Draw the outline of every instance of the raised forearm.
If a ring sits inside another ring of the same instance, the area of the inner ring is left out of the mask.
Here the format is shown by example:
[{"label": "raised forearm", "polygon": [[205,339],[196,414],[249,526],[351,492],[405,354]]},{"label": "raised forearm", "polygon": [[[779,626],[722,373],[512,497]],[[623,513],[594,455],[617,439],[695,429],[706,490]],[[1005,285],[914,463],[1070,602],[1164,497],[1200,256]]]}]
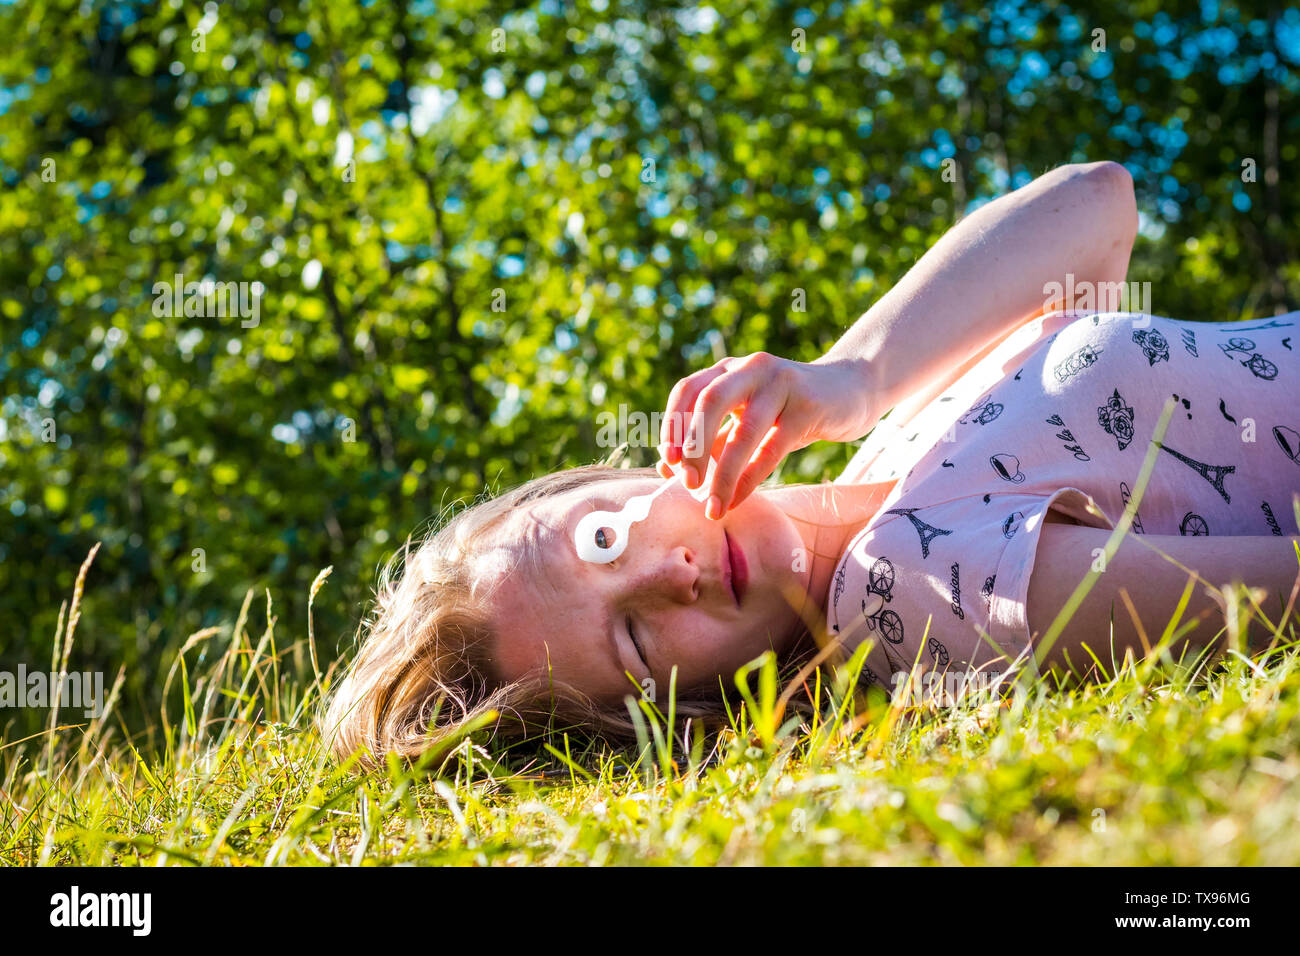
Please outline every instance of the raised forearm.
[{"label": "raised forearm", "polygon": [[1074,276],[1074,284],[1123,281],[1138,223],[1130,176],[1121,165],[1108,163],[1063,166],[978,209],[945,234],[904,277],[847,331],[819,363],[858,365],[871,384],[876,418],[913,393],[952,373],[1044,309],[1044,285]]}]

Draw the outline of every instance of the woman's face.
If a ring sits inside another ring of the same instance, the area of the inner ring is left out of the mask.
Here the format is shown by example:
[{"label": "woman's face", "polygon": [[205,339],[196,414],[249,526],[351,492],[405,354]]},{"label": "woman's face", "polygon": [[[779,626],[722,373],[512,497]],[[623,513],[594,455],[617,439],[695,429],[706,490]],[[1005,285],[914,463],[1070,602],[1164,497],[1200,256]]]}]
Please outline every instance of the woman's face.
[{"label": "woman's face", "polygon": [[800,631],[799,613],[810,582],[801,538],[793,522],[763,492],[757,492],[718,522],[705,518],[704,507],[677,482],[654,501],[648,518],[631,526],[628,544],[620,557],[610,564],[592,564],[577,557],[573,531],[583,516],[595,510],[619,511],[629,498],[657,490],[664,478],[613,478],[527,504],[506,519],[497,548],[484,555],[478,574],[497,636],[490,654],[501,679],[508,681],[549,670],[553,681],[573,687],[600,702],[613,703],[653,682],[655,696],[666,700],[672,666],[677,665],[679,692],[711,685],[770,648],[781,654]]}]

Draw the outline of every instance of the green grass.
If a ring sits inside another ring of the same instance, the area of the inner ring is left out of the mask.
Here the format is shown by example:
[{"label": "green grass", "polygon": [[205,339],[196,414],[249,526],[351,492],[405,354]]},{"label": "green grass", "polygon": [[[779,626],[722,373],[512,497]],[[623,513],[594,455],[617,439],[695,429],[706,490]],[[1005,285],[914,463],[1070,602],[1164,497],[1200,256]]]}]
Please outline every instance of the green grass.
[{"label": "green grass", "polygon": [[[425,765],[357,774],[325,757],[310,723],[322,685],[308,619],[291,642],[278,635],[268,595],[260,636],[251,632],[252,593],[232,626],[200,632],[187,642],[168,679],[170,708],[148,727],[127,727],[114,709],[84,725],[51,713],[49,730],[23,739],[0,738],[0,865],[531,864],[1300,864],[1300,672],[1294,619],[1269,625],[1247,592],[1238,588],[1226,652],[1215,662],[1176,662],[1159,652],[1138,663],[1130,658],[1101,682],[1059,690],[1045,676],[1005,702],[972,700],[948,708],[852,698],[845,673],[837,686],[807,685],[820,706],[808,717],[781,712],[770,659],[749,671],[750,697],[723,732],[673,745],[665,729],[669,716],[642,702],[642,745],[618,748],[559,732],[509,747],[471,736]],[[84,570],[53,654],[66,661],[75,639]],[[1272,646],[1251,656],[1241,652],[1248,641]]]}]

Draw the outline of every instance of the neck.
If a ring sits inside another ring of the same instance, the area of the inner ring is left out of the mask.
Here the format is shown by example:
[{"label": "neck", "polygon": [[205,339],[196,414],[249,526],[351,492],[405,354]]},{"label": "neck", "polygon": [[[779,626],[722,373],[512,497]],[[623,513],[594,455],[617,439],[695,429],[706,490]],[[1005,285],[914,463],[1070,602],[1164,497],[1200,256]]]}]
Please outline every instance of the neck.
[{"label": "neck", "polygon": [[866,484],[844,484],[796,485],[773,489],[766,493],[792,520],[803,541],[803,547],[810,558],[806,582],[808,603],[800,616],[823,618],[832,577],[836,566],[852,539],[875,515],[894,485],[894,481]]}]

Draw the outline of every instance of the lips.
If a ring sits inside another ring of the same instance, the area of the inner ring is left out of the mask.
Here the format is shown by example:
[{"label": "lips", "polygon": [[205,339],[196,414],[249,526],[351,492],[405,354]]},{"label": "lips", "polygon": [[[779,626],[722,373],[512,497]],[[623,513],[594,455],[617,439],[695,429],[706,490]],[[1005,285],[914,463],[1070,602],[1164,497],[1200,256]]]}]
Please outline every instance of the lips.
[{"label": "lips", "polygon": [[748,565],[741,544],[724,531],[724,537],[726,544],[725,555],[724,578],[731,590],[739,607],[748,587],[749,577]]}]

